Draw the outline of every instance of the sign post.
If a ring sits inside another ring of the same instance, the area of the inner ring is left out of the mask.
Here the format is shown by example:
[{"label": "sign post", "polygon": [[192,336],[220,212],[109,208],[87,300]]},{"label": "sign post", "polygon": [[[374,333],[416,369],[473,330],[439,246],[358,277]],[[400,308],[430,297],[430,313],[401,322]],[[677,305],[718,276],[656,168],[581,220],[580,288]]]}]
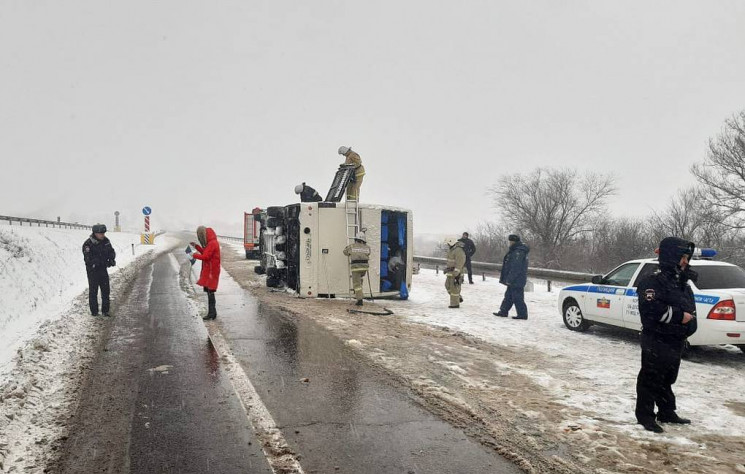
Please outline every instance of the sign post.
[{"label": "sign post", "polygon": [[149,245],[153,245],[155,238],[155,234],[150,232],[150,216],[152,212],[152,208],[145,206],[142,210],[144,217],[144,231],[141,235],[141,244]]}]

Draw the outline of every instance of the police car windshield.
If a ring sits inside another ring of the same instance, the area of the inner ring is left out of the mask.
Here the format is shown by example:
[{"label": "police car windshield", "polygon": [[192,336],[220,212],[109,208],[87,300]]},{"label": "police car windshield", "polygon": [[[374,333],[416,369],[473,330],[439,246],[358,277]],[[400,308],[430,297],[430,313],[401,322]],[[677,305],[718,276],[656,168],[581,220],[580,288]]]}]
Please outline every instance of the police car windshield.
[{"label": "police car windshield", "polygon": [[698,280],[695,284],[698,289],[720,289],[745,288],[745,270],[737,266],[721,265],[696,266],[693,262],[692,267],[699,275]]}]

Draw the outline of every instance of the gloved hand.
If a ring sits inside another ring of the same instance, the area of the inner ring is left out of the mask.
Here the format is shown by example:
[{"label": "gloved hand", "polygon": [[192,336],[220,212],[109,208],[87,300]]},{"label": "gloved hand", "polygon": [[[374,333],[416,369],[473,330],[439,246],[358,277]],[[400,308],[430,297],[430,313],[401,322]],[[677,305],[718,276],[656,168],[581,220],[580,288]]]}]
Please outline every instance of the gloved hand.
[{"label": "gloved hand", "polygon": [[692,270],[689,265],[685,270],[682,271],[680,275],[680,279],[681,283],[685,284],[689,281],[696,282],[698,278],[698,273],[693,270]]},{"label": "gloved hand", "polygon": [[116,266],[116,264],[115,260],[112,259],[109,263],[108,267],[112,267]]}]

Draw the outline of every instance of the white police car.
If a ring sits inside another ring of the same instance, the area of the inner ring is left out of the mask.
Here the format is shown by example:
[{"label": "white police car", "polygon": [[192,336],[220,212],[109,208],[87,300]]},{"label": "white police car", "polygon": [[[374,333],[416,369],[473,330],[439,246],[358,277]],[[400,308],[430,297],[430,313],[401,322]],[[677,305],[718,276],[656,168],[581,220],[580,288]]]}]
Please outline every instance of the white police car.
[{"label": "white police car", "polygon": [[[640,331],[641,325],[636,288],[640,280],[658,269],[657,259],[637,259],[622,264],[607,274],[593,277],[592,283],[569,286],[560,290],[558,304],[565,325],[571,330],[583,331],[593,324],[604,324]],[[687,340],[690,345],[734,344],[745,353],[745,270],[736,265],[704,259],[695,259],[699,257],[710,258],[717,252],[709,249],[697,250],[690,265],[699,275],[697,283],[689,282],[695,297],[699,330]]]}]

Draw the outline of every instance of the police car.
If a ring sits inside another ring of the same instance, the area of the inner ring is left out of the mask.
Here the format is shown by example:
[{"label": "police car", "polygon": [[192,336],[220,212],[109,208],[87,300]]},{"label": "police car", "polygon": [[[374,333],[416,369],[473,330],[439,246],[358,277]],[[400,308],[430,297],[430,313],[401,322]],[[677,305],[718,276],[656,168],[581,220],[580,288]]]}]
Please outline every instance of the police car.
[{"label": "police car", "polygon": [[[591,283],[564,287],[559,294],[558,306],[565,324],[570,330],[583,331],[593,324],[610,325],[640,331],[641,325],[636,288],[639,281],[658,270],[658,260],[649,258],[633,260],[623,263],[607,274],[594,276]],[[689,282],[695,295],[698,324],[698,331],[687,340],[690,345],[734,344],[745,353],[745,270],[736,265],[710,260],[717,253],[710,249],[697,249],[690,267],[699,274],[697,282]]]}]

